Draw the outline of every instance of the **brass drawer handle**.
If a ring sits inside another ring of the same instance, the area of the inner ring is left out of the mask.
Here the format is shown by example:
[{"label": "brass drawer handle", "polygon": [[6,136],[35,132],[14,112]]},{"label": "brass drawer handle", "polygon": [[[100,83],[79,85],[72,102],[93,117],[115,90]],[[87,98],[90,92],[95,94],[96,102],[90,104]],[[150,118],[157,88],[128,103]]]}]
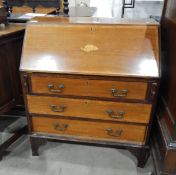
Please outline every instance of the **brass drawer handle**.
[{"label": "brass drawer handle", "polygon": [[124,118],[125,112],[123,111],[118,111],[118,114],[116,115],[115,116],[114,111],[110,110],[108,110],[106,111],[108,115],[112,118],[116,119],[120,119]]},{"label": "brass drawer handle", "polygon": [[122,129],[119,129],[115,131],[112,130],[114,129],[109,128],[107,129],[106,130],[108,135],[115,137],[120,137],[122,135],[123,131]]},{"label": "brass drawer handle", "polygon": [[61,105],[59,109],[56,105],[50,105],[51,110],[54,112],[64,112],[66,107],[67,106]]},{"label": "brass drawer handle", "polygon": [[59,131],[63,131],[67,130],[67,129],[69,125],[68,124],[64,124],[54,123],[53,126],[55,130]]},{"label": "brass drawer handle", "polygon": [[128,90],[127,89],[121,90],[115,89],[117,88],[112,88],[111,91],[113,96],[116,97],[126,97],[128,94]]},{"label": "brass drawer handle", "polygon": [[57,87],[56,87],[52,84],[48,84],[48,87],[49,91],[56,93],[58,93],[62,92],[62,91],[64,88],[64,84],[61,84]]}]

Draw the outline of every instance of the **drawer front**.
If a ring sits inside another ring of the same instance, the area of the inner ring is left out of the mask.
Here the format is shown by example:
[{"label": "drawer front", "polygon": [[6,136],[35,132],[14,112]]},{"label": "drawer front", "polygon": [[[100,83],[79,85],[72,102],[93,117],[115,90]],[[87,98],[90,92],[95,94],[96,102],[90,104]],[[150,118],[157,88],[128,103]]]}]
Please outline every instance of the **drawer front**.
[{"label": "drawer front", "polygon": [[139,144],[141,145],[145,143],[146,128],[147,127],[138,125],[120,124],[108,123],[102,122],[98,122],[82,121],[78,120],[60,119],[40,117],[32,117],[32,130],[33,132],[37,132],[53,134],[58,134],[62,136],[83,138],[84,139],[112,141],[115,142],[125,142]]},{"label": "drawer front", "polygon": [[40,96],[28,95],[27,97],[28,103],[29,113],[38,114],[45,114],[61,116],[67,116],[74,117],[74,116],[83,118],[98,119],[104,120],[119,121],[131,122],[142,123],[148,123],[150,118],[151,108],[151,104],[124,103],[115,102],[103,101],[92,100],[78,99],[74,99],[66,98],[52,97]]},{"label": "drawer front", "polygon": [[31,77],[32,90],[32,94],[33,93],[54,94],[63,95],[82,96],[112,98],[121,99],[121,98],[132,99],[145,100],[146,98],[147,87],[147,83],[141,82],[127,82],[113,81],[95,80],[77,79],[61,78],[49,76],[48,77],[33,75]]}]

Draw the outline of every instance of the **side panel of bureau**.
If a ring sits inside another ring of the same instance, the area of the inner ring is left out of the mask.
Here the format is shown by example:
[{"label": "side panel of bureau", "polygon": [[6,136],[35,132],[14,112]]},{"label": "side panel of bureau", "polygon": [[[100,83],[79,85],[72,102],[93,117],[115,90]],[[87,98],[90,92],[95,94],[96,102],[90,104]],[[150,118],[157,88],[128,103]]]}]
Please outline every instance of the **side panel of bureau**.
[{"label": "side panel of bureau", "polygon": [[82,99],[63,98],[57,97],[38,96],[32,95],[28,95],[27,98],[28,103],[29,113],[35,114],[39,114],[61,116],[79,117],[83,118],[98,119],[102,120],[121,121],[127,122],[142,123],[149,123],[151,112],[152,104],[126,103],[114,102]]},{"label": "side panel of bureau", "polygon": [[62,136],[72,137],[76,137],[84,139],[101,140],[117,142],[124,142],[128,143],[131,142],[137,144],[143,145],[145,142],[145,138],[147,129],[146,126],[122,124],[108,123],[103,122],[85,121],[76,120],[60,119],[53,118],[37,117],[32,117],[32,131],[35,132],[53,134],[59,134]]}]

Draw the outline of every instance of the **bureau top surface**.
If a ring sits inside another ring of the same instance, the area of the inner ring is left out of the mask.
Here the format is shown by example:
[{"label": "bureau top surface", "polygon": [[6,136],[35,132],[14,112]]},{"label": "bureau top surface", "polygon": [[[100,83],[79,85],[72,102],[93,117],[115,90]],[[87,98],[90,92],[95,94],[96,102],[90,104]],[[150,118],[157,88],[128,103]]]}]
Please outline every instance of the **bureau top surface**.
[{"label": "bureau top surface", "polygon": [[47,22],[45,19],[44,22],[38,22],[30,23],[27,25],[20,68],[20,71],[35,72],[73,74],[88,75],[96,75],[128,77],[159,77],[158,62],[158,25],[154,23],[147,25],[146,23],[134,24],[132,22],[123,24],[119,23],[91,23],[63,22]]}]

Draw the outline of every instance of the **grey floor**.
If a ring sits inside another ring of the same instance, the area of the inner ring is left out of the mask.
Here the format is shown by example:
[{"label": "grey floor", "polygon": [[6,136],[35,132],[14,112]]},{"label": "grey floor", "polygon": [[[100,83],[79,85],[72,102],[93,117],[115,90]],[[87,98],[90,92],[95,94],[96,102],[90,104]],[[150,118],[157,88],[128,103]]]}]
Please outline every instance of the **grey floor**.
[{"label": "grey floor", "polygon": [[71,144],[67,144],[52,142],[48,142],[47,145],[41,147],[39,157],[32,157],[30,147],[29,140],[27,137],[23,137],[17,144],[13,146],[13,152],[9,155],[3,159],[3,160],[0,164],[0,175],[147,175],[151,174],[153,166],[150,158],[145,168],[143,169],[136,167],[136,158],[132,154],[125,150],[119,150],[111,148],[106,148],[90,146],[77,145]]},{"label": "grey floor", "polygon": [[[126,150],[120,150],[107,148],[87,146],[50,142],[45,146],[41,147],[40,151],[41,153],[39,157],[32,157],[30,147],[29,141],[28,137],[25,136],[14,145],[12,147],[13,152],[4,158],[0,163],[0,175],[148,175],[152,173],[153,166],[151,158],[149,160],[145,168],[141,169],[136,167],[136,158]],[[135,9],[127,9],[125,13],[125,18],[147,18],[151,15],[160,15],[162,10],[162,3],[144,3],[140,2],[136,4]],[[108,11],[107,16],[119,17],[118,15],[120,14],[117,10],[116,6],[114,4],[113,8]],[[105,15],[104,10],[100,10],[99,13]],[[112,3],[112,0],[108,1]],[[108,6],[111,7],[111,5]]]}]

